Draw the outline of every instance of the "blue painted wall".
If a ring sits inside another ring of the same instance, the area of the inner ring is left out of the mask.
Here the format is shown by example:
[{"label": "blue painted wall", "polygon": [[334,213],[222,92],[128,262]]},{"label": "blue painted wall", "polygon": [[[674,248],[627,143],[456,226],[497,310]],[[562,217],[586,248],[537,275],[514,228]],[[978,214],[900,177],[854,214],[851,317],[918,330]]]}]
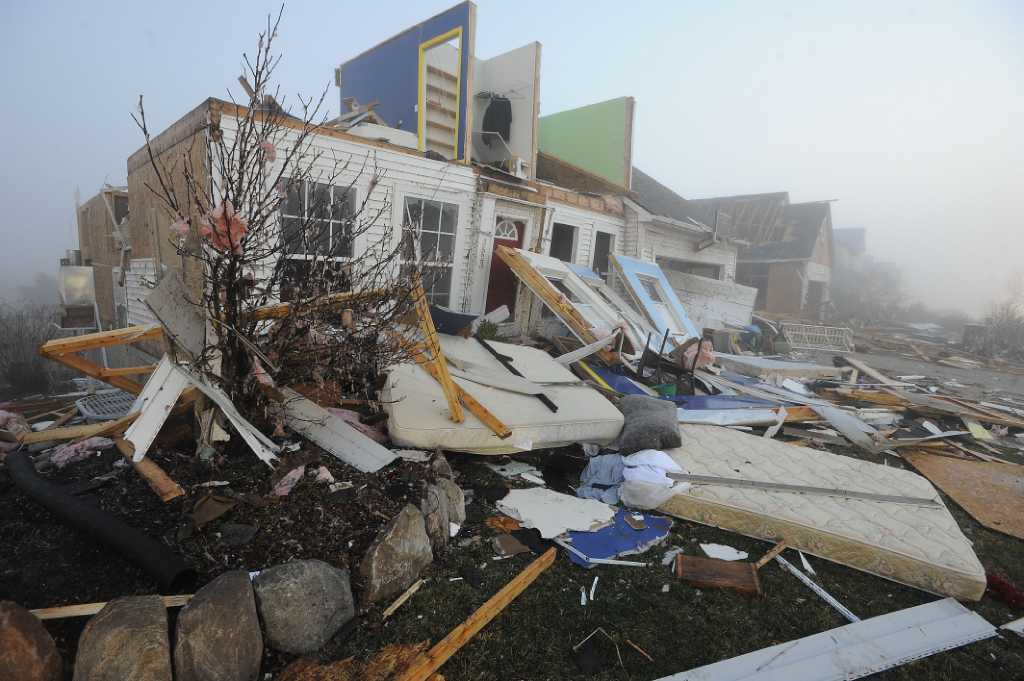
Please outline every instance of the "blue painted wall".
[{"label": "blue painted wall", "polygon": [[376,111],[388,125],[417,133],[418,65],[420,44],[461,26],[463,30],[460,71],[460,89],[458,147],[458,158],[465,158],[467,90],[470,46],[473,40],[470,30],[470,11],[471,3],[467,1],[455,6],[436,16],[412,27],[349,61],[342,64],[340,98],[354,97],[363,105],[375,99],[379,101]]}]

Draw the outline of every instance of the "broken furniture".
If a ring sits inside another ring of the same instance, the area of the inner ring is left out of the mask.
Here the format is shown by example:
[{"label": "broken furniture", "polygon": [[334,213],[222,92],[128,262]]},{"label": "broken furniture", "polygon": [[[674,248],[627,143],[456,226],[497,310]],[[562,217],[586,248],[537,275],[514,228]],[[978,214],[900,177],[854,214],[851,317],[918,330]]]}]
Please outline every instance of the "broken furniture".
[{"label": "broken furniture", "polygon": [[778,556],[786,547],[786,542],[779,542],[756,562],[737,561],[686,555],[680,552],[675,556],[674,567],[675,576],[697,587],[704,588],[730,588],[750,596],[759,596],[763,593],[758,572],[767,563]]},{"label": "broken furniture", "polygon": [[[943,505],[925,506],[888,501],[726,485],[698,484],[673,496],[658,509],[670,515],[769,541],[785,536],[792,548],[927,591],[967,600],[979,600],[986,589],[985,571],[953,517]],[[929,482],[914,473],[780,442],[720,427],[680,425],[682,447],[666,451],[690,475],[757,481],[923,499],[942,500]]]}]

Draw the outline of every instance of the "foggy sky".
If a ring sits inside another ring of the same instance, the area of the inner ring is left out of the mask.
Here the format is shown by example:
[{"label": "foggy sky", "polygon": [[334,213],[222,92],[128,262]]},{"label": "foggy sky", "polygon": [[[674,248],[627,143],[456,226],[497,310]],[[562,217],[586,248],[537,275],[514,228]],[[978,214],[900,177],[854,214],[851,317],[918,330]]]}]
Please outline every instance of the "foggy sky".
[{"label": "foggy sky", "polygon": [[[478,3],[477,55],[485,58],[538,39],[543,45],[541,85],[542,114],[624,95],[636,96],[635,164],[688,198],[788,190],[793,201],[832,199],[835,227],[865,226],[872,255],[901,264],[911,293],[930,305],[982,314],[1015,272],[1024,271],[1024,220],[1020,218],[1024,148],[1024,11],[1018,3],[812,3],[658,3],[514,1]],[[0,117],[3,136],[0,296],[38,270],[53,271],[63,250],[75,246],[74,195],[77,186],[85,201],[106,181],[124,184],[126,159],[142,142],[128,114],[144,93],[153,130],[163,129],[207,97],[236,91],[242,51],[253,51],[256,35],[275,2],[35,2],[13,1],[0,6],[0,52],[4,101]],[[343,60],[454,3],[383,0],[373,3],[336,0],[288,4],[278,46],[286,54],[277,75],[286,92],[318,93],[326,85],[331,111],[338,109],[332,69]]]}]

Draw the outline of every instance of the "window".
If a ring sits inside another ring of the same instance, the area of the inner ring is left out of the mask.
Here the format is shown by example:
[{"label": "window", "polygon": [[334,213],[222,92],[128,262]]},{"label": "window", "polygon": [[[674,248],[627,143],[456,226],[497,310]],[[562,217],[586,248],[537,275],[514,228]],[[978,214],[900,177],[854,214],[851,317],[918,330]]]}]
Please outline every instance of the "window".
[{"label": "window", "polygon": [[458,205],[426,199],[406,197],[404,203],[406,227],[414,231],[419,260],[422,268],[423,283],[429,303],[443,307],[450,306],[452,271],[454,256],[456,228],[458,221]]},{"label": "window", "polygon": [[572,262],[574,258],[576,228],[574,226],[558,223],[554,223],[552,227],[552,232],[551,243],[549,252],[550,256],[566,262]]},{"label": "window", "polygon": [[501,218],[496,225],[494,238],[501,240],[510,240],[518,243],[520,231],[517,222],[506,218]]},{"label": "window", "polygon": [[659,257],[656,262],[661,266],[663,270],[670,270],[686,274],[690,274],[717,280],[722,280],[722,265],[686,261]]},{"label": "window", "polygon": [[286,254],[301,259],[305,256],[340,258],[351,258],[353,253],[352,237],[355,208],[355,189],[351,187],[339,187],[313,182],[303,182],[292,185],[280,206],[282,221],[281,236]]},{"label": "window", "polygon": [[613,242],[613,235],[609,233],[599,231],[596,232],[593,262],[593,270],[604,279],[607,279],[609,271],[609,256],[612,250]]},{"label": "window", "polygon": [[657,280],[643,275],[637,275],[638,280],[646,292],[655,303],[664,303],[659,284]]},{"label": "window", "polygon": [[114,220],[119,226],[125,218],[128,217],[129,211],[129,202],[128,197],[122,196],[115,196],[113,204]]}]

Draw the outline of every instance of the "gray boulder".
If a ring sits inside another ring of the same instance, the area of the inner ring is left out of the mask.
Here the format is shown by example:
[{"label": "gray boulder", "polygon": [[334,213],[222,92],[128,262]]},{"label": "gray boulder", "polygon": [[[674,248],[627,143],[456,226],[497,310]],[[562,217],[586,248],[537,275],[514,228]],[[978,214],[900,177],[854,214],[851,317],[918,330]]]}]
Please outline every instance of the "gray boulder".
[{"label": "gray boulder", "polygon": [[448,507],[449,521],[461,525],[466,522],[465,495],[461,488],[451,480],[446,478],[441,478],[437,480],[436,485],[445,493],[448,503]]},{"label": "gray boulder", "polygon": [[438,485],[430,483],[427,487],[426,493],[421,503],[421,508],[424,518],[426,532],[430,539],[430,543],[435,555],[445,553],[450,535],[450,526],[449,501],[447,493]]},{"label": "gray boulder", "polygon": [[10,601],[0,601],[0,681],[59,681],[62,673],[62,661],[52,638],[39,620],[26,609]]},{"label": "gray boulder", "polygon": [[336,568],[320,560],[298,560],[263,570],[254,581],[257,605],[263,622],[267,644],[276,650],[294,654],[310,654],[320,649],[345,624],[355,616],[355,606],[351,590],[348,570]]},{"label": "gray boulder", "polygon": [[430,539],[427,533],[423,514],[412,505],[406,505],[399,513],[379,534],[362,560],[359,570],[364,583],[365,592],[363,598],[365,602],[370,603],[394,596],[408,588],[418,577],[420,572],[431,563],[433,558]]},{"label": "gray boulder", "polygon": [[247,571],[232,571],[222,575],[200,589],[189,603],[181,610],[177,621],[174,663],[176,681],[254,681],[258,678],[263,654],[263,640],[252,587]]},{"label": "gray boulder", "polygon": [[620,453],[627,455],[646,449],[663,450],[681,446],[676,404],[669,401],[641,395],[628,395],[621,398],[619,407],[625,418],[623,427],[618,440]]},{"label": "gray boulder", "polygon": [[442,453],[438,452],[431,461],[430,466],[434,473],[439,476],[450,479],[454,479],[454,472],[446,458]]},{"label": "gray boulder", "polygon": [[73,681],[171,681],[172,674],[166,610],[159,595],[118,598],[111,601],[87,623],[79,639]]}]

